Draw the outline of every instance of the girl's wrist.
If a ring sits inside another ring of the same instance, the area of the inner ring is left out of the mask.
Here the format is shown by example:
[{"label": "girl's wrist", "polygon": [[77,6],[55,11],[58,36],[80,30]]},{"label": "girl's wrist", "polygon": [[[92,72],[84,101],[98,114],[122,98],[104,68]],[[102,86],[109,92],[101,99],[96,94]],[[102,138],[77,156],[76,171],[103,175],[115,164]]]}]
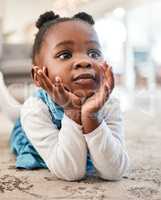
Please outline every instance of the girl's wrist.
[{"label": "girl's wrist", "polygon": [[82,111],[81,116],[81,118],[83,121],[87,119],[92,119],[90,120],[94,119],[97,119],[98,117],[98,113],[96,112]]},{"label": "girl's wrist", "polygon": [[80,110],[72,109],[64,109],[64,113],[71,119],[77,123],[81,125],[82,125],[81,118],[81,111]]},{"label": "girl's wrist", "polygon": [[91,132],[97,128],[100,124],[100,119],[99,121],[97,113],[87,113],[81,116],[81,120],[83,128],[83,133],[86,134],[90,133]]}]

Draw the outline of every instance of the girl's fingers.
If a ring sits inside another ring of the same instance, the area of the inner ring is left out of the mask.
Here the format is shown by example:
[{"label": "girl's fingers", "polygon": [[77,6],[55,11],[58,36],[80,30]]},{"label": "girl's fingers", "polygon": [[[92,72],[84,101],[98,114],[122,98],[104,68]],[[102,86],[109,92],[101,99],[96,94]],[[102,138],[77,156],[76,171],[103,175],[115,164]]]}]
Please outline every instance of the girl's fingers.
[{"label": "girl's fingers", "polygon": [[32,69],[33,69],[36,74],[37,72],[40,68],[37,66],[33,66]]},{"label": "girl's fingers", "polygon": [[56,88],[58,89],[57,92],[58,92],[57,95],[63,99],[64,103],[63,107],[64,106],[72,104],[70,103],[72,102],[74,106],[79,107],[77,106],[81,106],[80,105],[76,99],[74,97],[74,95],[73,95],[66,89],[65,88],[62,81],[60,77],[56,77]]},{"label": "girl's fingers", "polygon": [[48,92],[49,92],[48,86],[47,85],[45,81],[44,80],[40,80],[40,87],[41,87]]},{"label": "girl's fingers", "polygon": [[114,87],[114,75],[112,71],[112,66],[109,70],[109,73],[108,82],[112,92],[113,89]]},{"label": "girl's fingers", "polygon": [[110,89],[110,91],[111,93],[114,87],[114,75],[112,71],[112,67],[111,67],[106,63],[105,62],[104,69],[105,76],[105,80],[107,87],[111,88]]},{"label": "girl's fingers", "polygon": [[[106,102],[109,96],[109,91],[106,85],[104,84],[100,91],[100,92],[97,97],[96,99],[98,102],[98,106],[101,105],[105,104],[103,103]],[[98,97],[98,101],[97,99]]]},{"label": "girl's fingers", "polygon": [[107,94],[105,95],[109,96],[109,95],[112,91],[110,86],[109,85],[107,81],[104,86],[105,90]]},{"label": "girl's fingers", "polygon": [[50,80],[42,70],[38,70],[37,74],[38,74],[47,87],[48,89],[48,91],[52,92],[54,87],[55,87]]},{"label": "girl's fingers", "polygon": [[50,95],[52,95],[52,97],[54,92],[55,94],[55,87],[50,80],[45,74],[42,70],[39,69],[37,72],[37,75],[42,88],[46,90],[49,94]]},{"label": "girl's fingers", "polygon": [[37,73],[37,77],[40,84],[40,88],[41,87],[48,92],[50,92],[49,88],[45,80],[43,79],[41,74]]},{"label": "girl's fingers", "polygon": [[32,71],[31,69],[32,77],[35,81],[37,78],[37,76],[36,75],[39,68],[40,67],[34,66],[32,66]]},{"label": "girl's fingers", "polygon": [[103,85],[105,77],[105,71],[102,65],[100,69],[101,70],[101,74],[100,81],[101,87]]},{"label": "girl's fingers", "polygon": [[58,88],[58,92],[63,96],[66,95],[67,92],[64,87],[62,81],[60,77],[56,77],[55,80],[56,87]]},{"label": "girl's fingers", "polygon": [[104,77],[101,90],[100,92],[101,96],[101,98],[103,101],[108,99],[108,98],[114,87],[114,78],[112,70],[112,67],[108,67],[110,66],[105,62],[105,64],[104,62],[101,68],[101,70],[104,75]]},{"label": "girl's fingers", "polygon": [[40,71],[38,71],[38,73],[41,77],[41,80],[43,85],[45,89],[49,94],[51,96],[56,100],[57,98],[58,103],[60,99],[60,101],[61,103],[59,104],[63,104],[64,106],[64,102],[68,102],[68,97],[67,93],[64,88],[63,84],[60,78],[58,77],[56,77],[55,84],[56,85],[52,84],[52,83],[49,78],[48,78],[44,72]]},{"label": "girl's fingers", "polygon": [[53,84],[52,84],[51,80],[47,77],[46,73],[46,69],[44,66],[42,69],[35,67],[34,68],[35,72],[36,70],[36,74],[40,83],[41,87],[46,90],[49,94],[50,95],[54,98],[61,98],[59,97],[66,99],[67,95],[67,93],[65,89],[64,88],[62,81],[59,77],[56,77],[55,81],[55,85]]}]

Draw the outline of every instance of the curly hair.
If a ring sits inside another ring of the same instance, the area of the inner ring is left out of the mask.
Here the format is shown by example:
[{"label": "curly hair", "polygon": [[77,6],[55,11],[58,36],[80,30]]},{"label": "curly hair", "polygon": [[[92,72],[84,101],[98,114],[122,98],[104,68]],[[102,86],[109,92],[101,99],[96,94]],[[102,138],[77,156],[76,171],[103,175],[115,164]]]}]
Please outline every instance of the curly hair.
[{"label": "curly hair", "polygon": [[39,29],[35,37],[34,44],[33,43],[32,59],[33,65],[34,63],[35,55],[38,54],[41,48],[42,42],[44,38],[44,35],[49,28],[54,25],[61,22],[76,20],[84,21],[85,22],[92,26],[95,23],[91,15],[88,14],[84,12],[81,12],[76,14],[72,17],[60,17],[57,13],[56,15],[53,11],[49,11],[39,16],[39,17],[36,23],[36,27]]}]

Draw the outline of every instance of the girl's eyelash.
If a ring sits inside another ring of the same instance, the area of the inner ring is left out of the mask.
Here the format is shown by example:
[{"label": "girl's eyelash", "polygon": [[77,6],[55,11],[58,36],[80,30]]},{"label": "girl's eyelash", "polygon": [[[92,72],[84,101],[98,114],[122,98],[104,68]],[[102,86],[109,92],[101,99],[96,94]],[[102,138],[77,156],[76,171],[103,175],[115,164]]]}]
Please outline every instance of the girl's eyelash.
[{"label": "girl's eyelash", "polygon": [[63,51],[59,52],[56,54],[56,58],[57,57],[65,53],[72,53],[70,51],[65,50]]},{"label": "girl's eyelash", "polygon": [[65,51],[62,51],[56,54],[55,57],[56,58],[60,58],[60,56],[67,55],[73,56],[71,55],[73,54],[69,51],[67,50],[63,50]]},{"label": "girl's eyelash", "polygon": [[[101,56],[102,58],[102,52],[100,50],[96,49],[90,49],[88,52],[88,54],[91,58],[96,59],[100,58]],[[93,55],[92,56],[92,54],[93,54]]]},{"label": "girl's eyelash", "polygon": [[99,54],[102,55],[101,51],[98,49],[89,49],[88,52],[94,52]]}]

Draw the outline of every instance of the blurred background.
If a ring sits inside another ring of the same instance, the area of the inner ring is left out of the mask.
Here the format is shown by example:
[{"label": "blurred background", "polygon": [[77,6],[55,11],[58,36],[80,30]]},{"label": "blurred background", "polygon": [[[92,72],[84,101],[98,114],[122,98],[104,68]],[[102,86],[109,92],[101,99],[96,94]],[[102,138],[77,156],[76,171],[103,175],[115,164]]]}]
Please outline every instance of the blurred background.
[{"label": "blurred background", "polygon": [[161,110],[161,55],[160,57],[161,49],[161,0],[100,0],[33,0],[11,0],[0,0],[0,70],[4,75],[5,82],[13,96],[21,102],[22,102],[31,94],[33,89],[31,84],[32,82],[30,74],[31,66],[31,57],[32,45],[36,31],[35,22],[39,15],[48,10],[52,10],[65,16],[71,16],[77,12],[82,11],[86,11],[93,16],[96,22],[95,27],[98,33],[103,49],[104,54],[108,63],[112,64],[116,82],[116,86],[113,94],[120,98],[122,111],[127,112],[136,111],[151,118],[155,117]]}]

